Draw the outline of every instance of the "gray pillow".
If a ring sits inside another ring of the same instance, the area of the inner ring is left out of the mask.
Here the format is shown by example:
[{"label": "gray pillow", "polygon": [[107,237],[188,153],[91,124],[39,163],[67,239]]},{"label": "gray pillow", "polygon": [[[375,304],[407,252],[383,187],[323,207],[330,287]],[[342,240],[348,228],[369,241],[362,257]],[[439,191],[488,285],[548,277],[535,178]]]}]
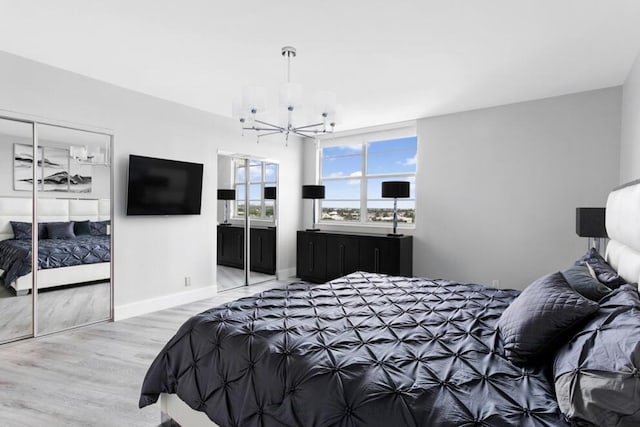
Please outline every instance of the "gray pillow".
[{"label": "gray pillow", "polygon": [[553,274],[540,278],[527,287],[511,304],[503,313],[498,321],[498,328],[503,339],[505,356],[514,363],[529,363],[539,356],[544,355],[569,331],[586,318],[598,310],[598,304],[582,296],[571,288],[561,273],[557,272]]},{"label": "gray pillow", "polygon": [[583,265],[588,264],[595,272],[599,281],[611,289],[615,289],[627,282],[624,279],[618,275],[616,271],[611,267],[595,248],[590,248],[585,255],[576,261],[575,265]]},{"label": "gray pillow", "polygon": [[51,222],[47,224],[47,232],[49,239],[72,239],[76,237],[74,230],[74,222]]},{"label": "gray pillow", "polygon": [[600,300],[600,308],[596,315],[577,331],[571,340],[559,348],[555,356],[553,368],[556,394],[560,410],[574,425],[593,425],[604,427],[640,426],[640,374],[638,366],[640,359],[640,300],[637,289],[634,285],[623,285]]},{"label": "gray pillow", "polygon": [[[31,222],[24,222],[10,221],[11,226],[16,240],[30,240],[32,236],[31,235],[31,229],[32,225]],[[38,239],[47,239],[46,227],[46,223],[38,223]]]},{"label": "gray pillow", "polygon": [[562,274],[572,289],[584,296],[594,301],[598,301],[612,291],[609,288],[603,284],[591,274],[587,263],[587,265],[575,265],[568,269],[563,271]]}]

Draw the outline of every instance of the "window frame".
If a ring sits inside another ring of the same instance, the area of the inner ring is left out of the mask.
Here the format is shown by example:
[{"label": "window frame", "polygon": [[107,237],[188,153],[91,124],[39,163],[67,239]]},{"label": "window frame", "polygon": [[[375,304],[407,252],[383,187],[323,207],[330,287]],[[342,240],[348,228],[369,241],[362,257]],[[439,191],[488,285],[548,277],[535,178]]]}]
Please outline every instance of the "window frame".
[{"label": "window frame", "polygon": [[[368,164],[369,144],[379,142],[409,137],[416,137],[416,156],[418,155],[419,143],[415,123],[413,125],[348,135],[344,138],[336,137],[329,140],[322,140],[317,146],[317,182],[323,184],[327,181],[337,181],[360,180],[360,199],[328,199],[320,200],[318,204],[318,223],[324,225],[362,227],[389,227],[390,223],[377,221],[368,221],[368,202],[392,201],[387,198],[374,199],[368,197],[368,183],[370,179],[381,179],[400,180],[413,178],[412,184],[415,192],[415,198],[399,199],[405,201],[414,201],[414,219],[412,223],[398,222],[398,228],[415,229],[417,214],[417,183],[418,167],[417,163],[415,172],[368,173]],[[361,175],[357,177],[345,176],[323,178],[323,149],[333,147],[356,146],[361,145]],[[326,200],[333,201],[358,202],[360,207],[359,211],[360,215],[359,220],[330,221],[322,219],[323,204]]]},{"label": "window frame", "polygon": [[[233,187],[236,192],[236,198],[231,205],[233,205],[231,219],[236,220],[244,220],[244,215],[238,215],[238,201],[245,203],[245,199],[239,200],[238,197],[239,193],[238,188],[243,186],[249,195],[249,205],[244,209],[250,209],[252,202],[259,201],[250,199],[250,186],[259,184],[260,188],[260,216],[251,215],[249,210],[249,216],[253,221],[267,221],[271,222],[275,221],[275,200],[272,201],[273,205],[272,215],[268,217],[266,212],[267,208],[267,204],[264,195],[264,188],[268,186],[273,186],[277,188],[278,184],[279,164],[273,161],[257,159],[249,159],[248,167],[244,162],[234,161],[233,170]],[[259,166],[255,164],[251,164],[251,162],[260,162],[260,181],[252,181],[251,178],[250,168]],[[273,165],[276,169],[273,180],[267,180],[267,165]],[[245,179],[243,182],[238,182],[238,169],[244,169]]]}]

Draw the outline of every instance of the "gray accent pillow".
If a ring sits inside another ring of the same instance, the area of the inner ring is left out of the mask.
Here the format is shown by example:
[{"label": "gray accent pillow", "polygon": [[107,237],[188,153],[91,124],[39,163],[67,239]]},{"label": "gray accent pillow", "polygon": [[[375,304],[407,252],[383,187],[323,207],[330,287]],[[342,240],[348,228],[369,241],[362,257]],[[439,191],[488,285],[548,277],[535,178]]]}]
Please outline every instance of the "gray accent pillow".
[{"label": "gray accent pillow", "polygon": [[47,232],[50,239],[72,239],[76,237],[74,230],[74,222],[51,222],[47,224]]},{"label": "gray accent pillow", "polygon": [[497,325],[503,340],[505,356],[513,362],[522,364],[534,361],[533,359],[546,353],[569,331],[586,318],[598,310],[598,304],[584,297],[572,289],[561,273],[557,272],[540,278],[527,287],[511,304],[503,313],[498,321]]},{"label": "gray accent pillow", "polygon": [[568,269],[563,271],[562,274],[572,289],[589,299],[594,301],[598,301],[611,292],[611,289],[604,285],[591,274],[588,265],[575,265]]},{"label": "gray accent pillow", "polygon": [[572,339],[557,350],[553,366],[554,381],[559,408],[574,425],[595,425],[601,427],[609,427],[640,426],[640,299],[636,285],[623,285],[600,300],[600,309],[594,317],[582,326]]},{"label": "gray accent pillow", "polygon": [[611,289],[615,289],[627,282],[624,279],[618,275],[616,271],[611,267],[595,248],[590,248],[586,254],[576,261],[575,265],[583,265],[587,264],[592,267],[596,274],[599,281]]},{"label": "gray accent pillow", "polygon": [[90,220],[85,220],[87,221],[75,221],[74,224],[74,232],[76,236],[87,235],[91,235]]}]

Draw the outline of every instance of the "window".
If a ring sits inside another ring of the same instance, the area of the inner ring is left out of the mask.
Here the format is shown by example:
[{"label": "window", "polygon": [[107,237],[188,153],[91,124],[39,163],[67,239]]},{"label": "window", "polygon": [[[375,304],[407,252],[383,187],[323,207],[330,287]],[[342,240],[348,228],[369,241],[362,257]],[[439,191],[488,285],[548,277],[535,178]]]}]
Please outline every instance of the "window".
[{"label": "window", "polygon": [[[326,186],[326,198],[321,201],[321,222],[347,222],[364,224],[391,223],[393,218],[393,199],[383,199],[381,195],[381,185],[383,181],[410,181],[410,197],[406,199],[398,199],[398,223],[415,224],[415,186],[417,146],[417,138],[413,129],[407,137],[407,130],[402,131],[367,134],[358,138],[351,137],[328,142],[320,149],[320,168],[321,184]],[[353,144],[358,139],[363,142]]]},{"label": "window", "polygon": [[278,164],[257,160],[249,160],[248,163],[243,159],[236,159],[234,162],[234,187],[236,191],[236,202],[235,216],[236,218],[244,216],[245,210],[245,197],[248,187],[249,197],[249,214],[252,219],[259,219],[272,220],[274,216],[274,210],[275,200],[264,199],[264,187],[275,187],[277,182]]}]

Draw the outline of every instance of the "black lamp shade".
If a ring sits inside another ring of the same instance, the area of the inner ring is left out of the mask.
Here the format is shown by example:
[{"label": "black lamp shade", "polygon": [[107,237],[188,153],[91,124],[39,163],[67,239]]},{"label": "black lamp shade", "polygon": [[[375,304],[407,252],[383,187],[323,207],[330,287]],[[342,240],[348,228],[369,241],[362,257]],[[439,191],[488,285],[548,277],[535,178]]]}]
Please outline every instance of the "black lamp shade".
[{"label": "black lamp shade", "polygon": [[276,187],[264,187],[264,199],[273,200],[277,199],[276,198],[277,191]]},{"label": "black lamp shade", "polygon": [[410,195],[410,183],[407,181],[386,181],[382,183],[382,198],[408,198]]},{"label": "black lamp shade", "polygon": [[579,237],[588,237],[603,238],[608,237],[605,225],[605,208],[592,208],[580,207],[576,209],[576,232]]},{"label": "black lamp shade", "polygon": [[231,189],[218,189],[217,192],[217,199],[220,200],[235,200],[235,190]]},{"label": "black lamp shade", "polygon": [[302,185],[302,199],[325,199],[325,185]]}]

